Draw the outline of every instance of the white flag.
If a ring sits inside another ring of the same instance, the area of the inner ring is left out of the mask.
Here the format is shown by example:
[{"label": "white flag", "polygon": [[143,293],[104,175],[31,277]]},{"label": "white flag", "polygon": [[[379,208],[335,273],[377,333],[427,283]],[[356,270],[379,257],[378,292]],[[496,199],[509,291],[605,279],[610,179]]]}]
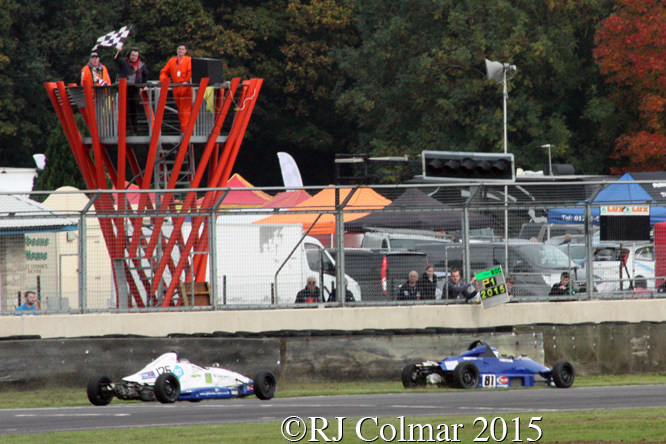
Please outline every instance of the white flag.
[{"label": "white flag", "polygon": [[[277,153],[279,160],[284,184],[286,188],[302,188],[303,184],[299,169],[293,157],[287,153],[283,152],[279,152]],[[293,189],[287,191],[294,191]]]},{"label": "white flag", "polygon": [[120,43],[124,43],[130,32],[131,26],[123,26],[122,28],[116,31],[113,31],[99,38],[98,39],[95,46],[91,49],[94,51],[100,46],[105,47],[115,47]]}]

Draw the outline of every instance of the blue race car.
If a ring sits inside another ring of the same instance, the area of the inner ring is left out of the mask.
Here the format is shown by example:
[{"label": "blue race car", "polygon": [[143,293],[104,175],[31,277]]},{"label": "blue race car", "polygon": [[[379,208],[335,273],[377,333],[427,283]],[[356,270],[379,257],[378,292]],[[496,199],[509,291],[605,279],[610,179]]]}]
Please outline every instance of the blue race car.
[{"label": "blue race car", "polygon": [[179,359],[176,352],[170,352],[162,355],[135,374],[124,377],[120,382],[113,382],[108,376],[102,375],[91,378],[87,387],[87,394],[90,402],[94,405],[101,406],[109,404],[114,397],[125,400],[159,401],[161,403],[172,403],[176,401],[187,401],[196,402],[206,399],[217,399],[237,397],[242,398],[253,394],[262,400],[268,400],[274,397],[277,387],[277,380],[273,373],[267,370],[259,371],[253,380],[233,371],[221,368],[215,364],[211,367],[202,367],[194,364],[185,359]]},{"label": "blue race car", "polygon": [[484,388],[531,387],[537,382],[555,386],[559,388],[570,388],[573,384],[575,375],[573,366],[566,360],[557,361],[551,369],[540,364],[525,356],[515,358],[512,356],[500,357],[496,349],[481,341],[475,341],[470,345],[468,350],[459,356],[447,358],[441,361],[430,361],[409,364],[402,370],[402,383],[405,388],[414,388],[431,384],[465,389]]}]

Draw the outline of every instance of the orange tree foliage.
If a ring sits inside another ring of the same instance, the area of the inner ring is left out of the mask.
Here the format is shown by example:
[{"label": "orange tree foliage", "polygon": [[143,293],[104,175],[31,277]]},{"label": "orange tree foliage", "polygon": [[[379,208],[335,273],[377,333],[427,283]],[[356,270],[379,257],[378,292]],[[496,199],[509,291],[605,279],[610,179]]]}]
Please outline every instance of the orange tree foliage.
[{"label": "orange tree foliage", "polygon": [[658,0],[618,0],[617,12],[604,20],[596,35],[597,46],[594,52],[602,73],[607,75],[607,80],[619,86],[614,95],[615,100],[619,107],[627,108],[636,116],[635,120],[616,141],[615,151],[613,157],[622,161],[623,167],[617,169],[613,172],[662,170],[666,168],[666,130],[664,116],[666,109],[666,25],[666,1]]}]

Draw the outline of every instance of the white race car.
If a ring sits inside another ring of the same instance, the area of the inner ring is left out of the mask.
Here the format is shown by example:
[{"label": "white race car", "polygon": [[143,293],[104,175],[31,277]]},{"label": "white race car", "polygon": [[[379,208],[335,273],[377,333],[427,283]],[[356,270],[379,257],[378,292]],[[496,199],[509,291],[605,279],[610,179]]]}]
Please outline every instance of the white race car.
[{"label": "white race car", "polygon": [[91,378],[88,384],[87,391],[88,398],[93,405],[101,406],[109,404],[114,397],[125,400],[158,401],[162,403],[172,403],[178,400],[197,402],[204,399],[239,398],[254,394],[261,400],[269,400],[275,395],[277,384],[275,375],[267,370],[259,371],[254,380],[235,372],[214,365],[210,367],[201,367],[191,363],[185,359],[179,359],[176,352],[170,352],[162,355],[135,374],[125,377],[119,382],[114,383],[108,376],[102,375]]}]

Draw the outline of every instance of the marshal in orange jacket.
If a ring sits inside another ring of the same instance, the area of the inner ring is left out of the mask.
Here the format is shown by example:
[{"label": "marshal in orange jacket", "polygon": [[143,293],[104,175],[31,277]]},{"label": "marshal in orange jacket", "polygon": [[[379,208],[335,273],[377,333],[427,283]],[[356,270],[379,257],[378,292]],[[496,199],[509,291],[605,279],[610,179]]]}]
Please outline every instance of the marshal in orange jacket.
[{"label": "marshal in orange jacket", "polygon": [[[160,72],[160,82],[170,77],[173,84],[189,83],[191,80],[191,57],[187,56],[183,56],[180,61],[175,57],[171,58]],[[184,131],[189,119],[191,111],[193,94],[191,87],[173,87],[173,93],[177,108],[180,124],[180,130]]]},{"label": "marshal in orange jacket", "polygon": [[100,63],[100,65],[98,65],[102,67],[102,76],[96,75],[93,81],[93,75],[90,64],[85,65],[81,72],[81,84],[83,85],[84,78],[91,82],[92,86],[107,86],[111,85],[111,81],[106,67]]}]

